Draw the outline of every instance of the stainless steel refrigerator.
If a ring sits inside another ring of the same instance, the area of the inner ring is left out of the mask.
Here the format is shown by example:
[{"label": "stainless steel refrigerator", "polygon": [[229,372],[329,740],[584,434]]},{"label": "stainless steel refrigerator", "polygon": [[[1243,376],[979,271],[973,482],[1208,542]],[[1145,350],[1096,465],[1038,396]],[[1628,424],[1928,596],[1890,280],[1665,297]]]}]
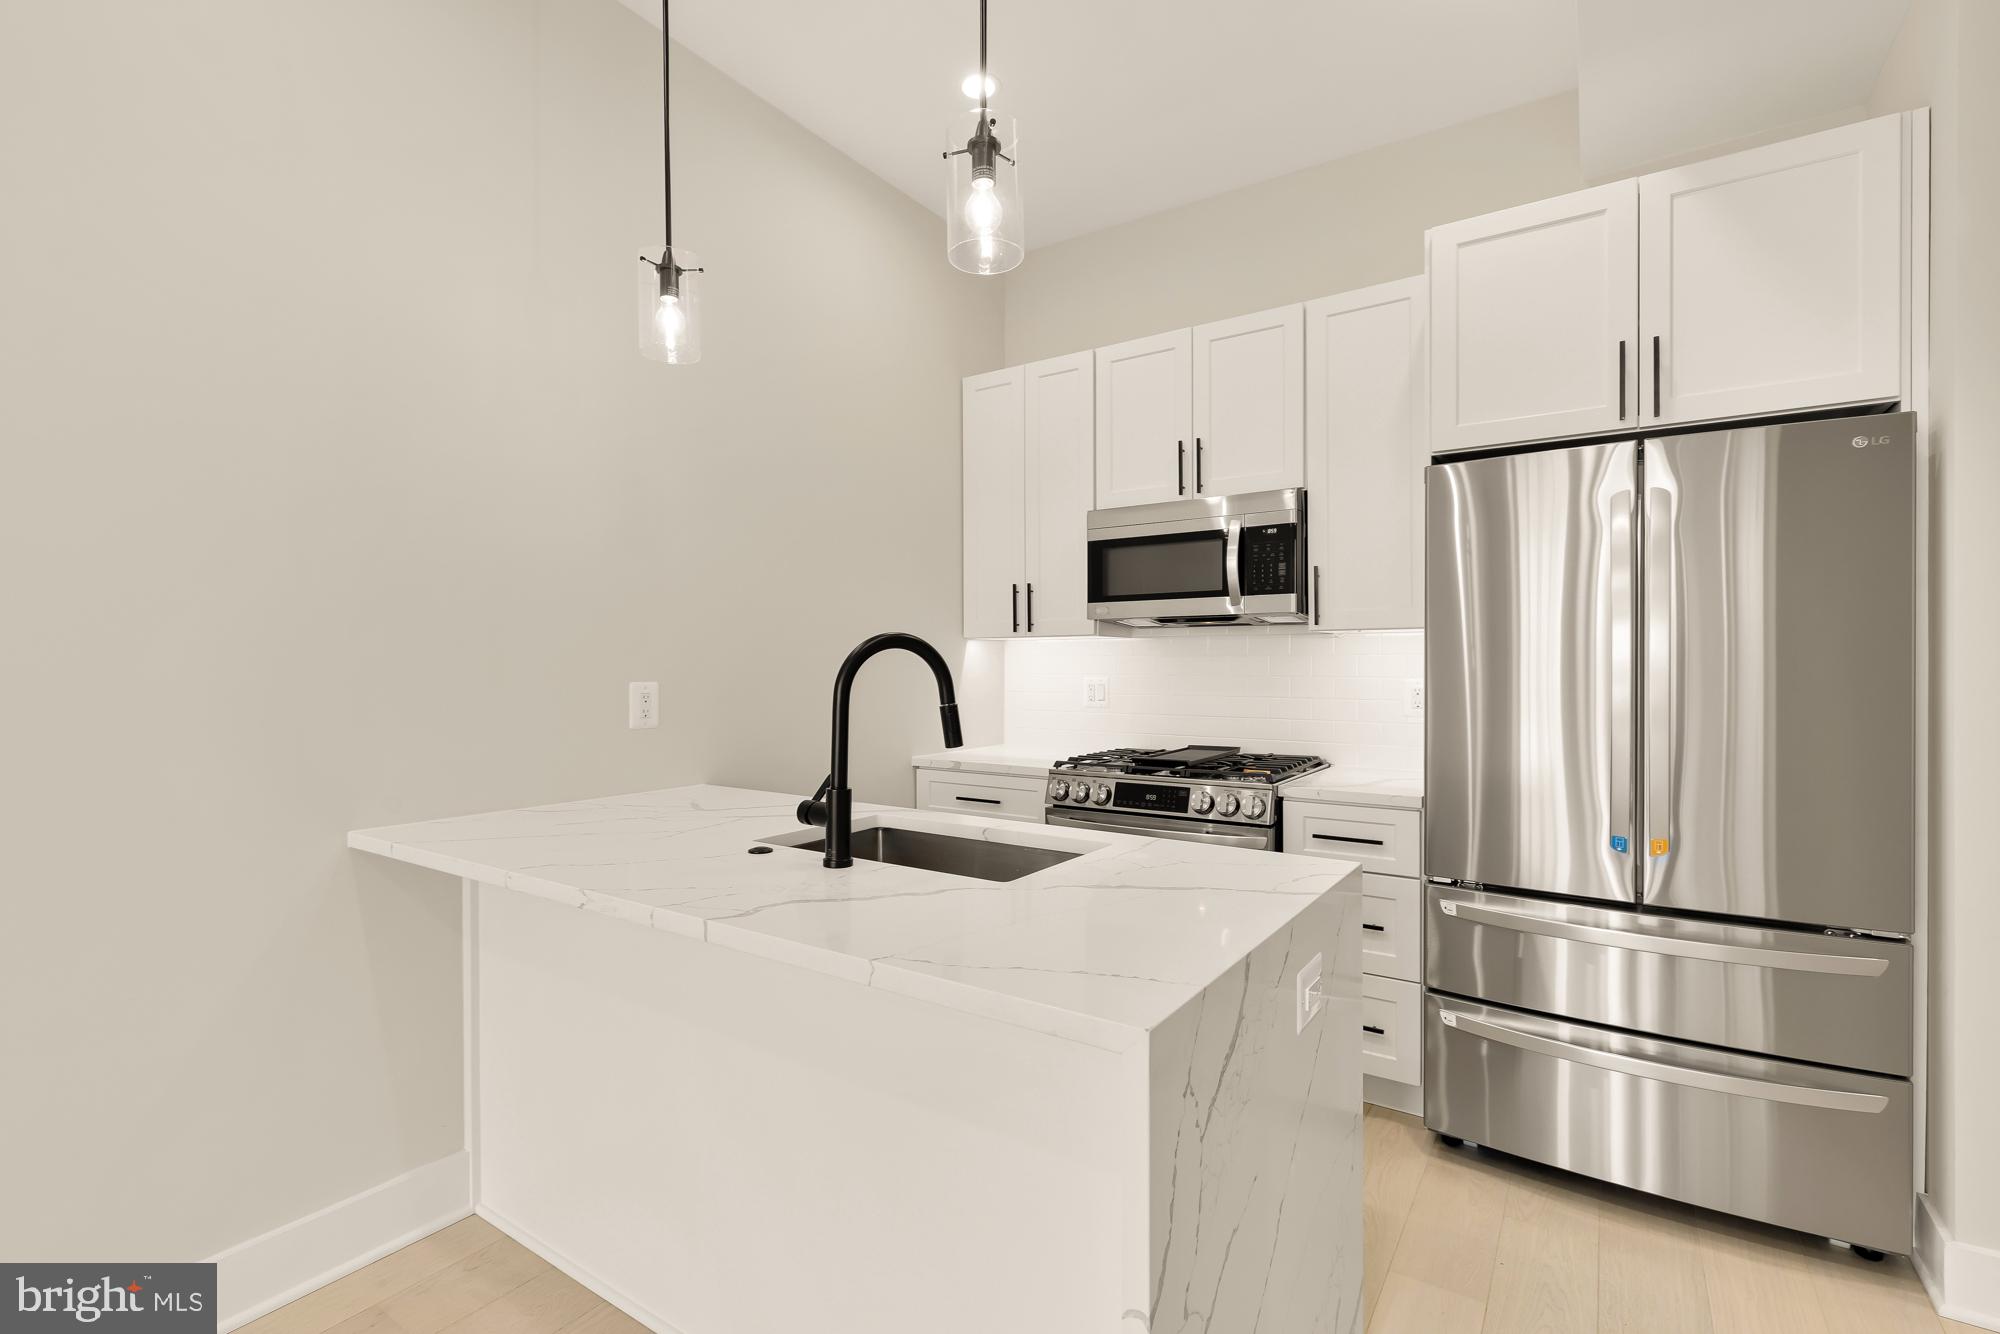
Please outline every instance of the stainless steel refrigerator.
[{"label": "stainless steel refrigerator", "polygon": [[1912,1233],[1916,482],[1912,416],[1898,413],[1571,447],[1437,464],[1427,471],[1425,1123],[1438,1132],[1639,1189],[1883,1251],[1908,1252]]}]

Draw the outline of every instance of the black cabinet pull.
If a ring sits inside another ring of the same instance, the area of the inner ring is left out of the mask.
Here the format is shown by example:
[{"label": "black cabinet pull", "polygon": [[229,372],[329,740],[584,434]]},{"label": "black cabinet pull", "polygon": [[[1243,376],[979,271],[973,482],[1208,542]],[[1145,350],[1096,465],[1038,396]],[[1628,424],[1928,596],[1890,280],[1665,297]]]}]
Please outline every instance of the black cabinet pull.
[{"label": "black cabinet pull", "polygon": [[1032,583],[1027,583],[1026,588],[1026,631],[1032,634],[1034,630],[1034,624],[1033,603],[1034,591]]},{"label": "black cabinet pull", "polygon": [[1382,932],[1386,931],[1386,927],[1379,924],[1369,923],[1363,922],[1363,930],[1375,932]]},{"label": "black cabinet pull", "polygon": [[1018,584],[1010,585],[1011,590],[1010,603],[1012,610],[1012,633],[1019,633],[1021,629],[1019,600],[1020,588]]},{"label": "black cabinet pull", "polygon": [[1618,420],[1625,421],[1627,413],[1627,340],[1620,340],[1618,344],[1618,357],[1619,403]]},{"label": "black cabinet pull", "polygon": [[1367,1025],[1363,1025],[1363,1031],[1367,1033],[1379,1036],[1385,1034],[1385,1030],[1379,1026]]},{"label": "black cabinet pull", "polygon": [[1186,447],[1185,440],[1178,440],[1177,489],[1178,494],[1186,495]]},{"label": "black cabinet pull", "polygon": [[1653,399],[1656,419],[1664,414],[1661,399],[1661,337],[1656,334],[1652,340]]},{"label": "black cabinet pull", "polygon": [[980,804],[998,805],[1002,804],[1001,799],[994,799],[982,798],[959,795],[954,797],[956,801]]},{"label": "black cabinet pull", "polygon": [[1196,437],[1195,446],[1195,490],[1198,495],[1202,492],[1203,484],[1203,445],[1200,437]]},{"label": "black cabinet pull", "polygon": [[1316,627],[1321,624],[1320,567],[1316,564],[1313,568],[1312,581],[1313,623]]},{"label": "black cabinet pull", "polygon": [[1384,846],[1384,840],[1378,839],[1336,835],[1320,833],[1315,833],[1311,836],[1315,839],[1377,847]]}]

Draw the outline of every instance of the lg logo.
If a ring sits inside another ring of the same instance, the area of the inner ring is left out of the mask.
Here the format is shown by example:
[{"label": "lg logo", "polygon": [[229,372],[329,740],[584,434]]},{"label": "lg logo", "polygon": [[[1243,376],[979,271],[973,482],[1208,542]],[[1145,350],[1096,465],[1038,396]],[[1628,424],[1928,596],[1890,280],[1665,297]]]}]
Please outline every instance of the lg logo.
[{"label": "lg logo", "polygon": [[1852,448],[1863,449],[1868,447],[1872,444],[1879,445],[1888,445],[1893,437],[1886,435],[1872,438],[1864,435],[1857,435],[1850,441]]}]

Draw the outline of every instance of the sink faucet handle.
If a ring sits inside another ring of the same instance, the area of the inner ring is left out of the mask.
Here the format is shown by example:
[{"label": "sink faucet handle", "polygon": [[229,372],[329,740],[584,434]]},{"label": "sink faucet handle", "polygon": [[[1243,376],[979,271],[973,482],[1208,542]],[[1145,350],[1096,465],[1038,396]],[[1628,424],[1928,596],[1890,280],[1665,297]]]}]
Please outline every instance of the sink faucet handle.
[{"label": "sink faucet handle", "polygon": [[827,827],[829,820],[830,803],[826,799],[832,787],[832,774],[821,783],[813,796],[801,802],[797,808],[796,815],[801,824],[818,827]]}]

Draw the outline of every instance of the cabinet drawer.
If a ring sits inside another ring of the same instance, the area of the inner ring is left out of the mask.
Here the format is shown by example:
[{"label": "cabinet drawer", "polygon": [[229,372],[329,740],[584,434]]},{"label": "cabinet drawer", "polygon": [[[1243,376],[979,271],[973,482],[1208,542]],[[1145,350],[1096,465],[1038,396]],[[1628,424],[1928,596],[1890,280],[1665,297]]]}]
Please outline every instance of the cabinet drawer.
[{"label": "cabinet drawer", "polygon": [[1036,822],[1043,822],[1045,784],[1043,779],[949,771],[918,770],[916,781],[917,808]]},{"label": "cabinet drawer", "polygon": [[1378,807],[1289,802],[1284,805],[1284,851],[1344,859],[1360,863],[1366,871],[1413,878],[1420,876],[1420,817],[1419,812]]},{"label": "cabinet drawer", "polygon": [[1398,979],[1414,983],[1420,981],[1421,886],[1419,881],[1373,874],[1363,874],[1362,963],[1363,973]]},{"label": "cabinet drawer", "polygon": [[1406,1084],[1420,1084],[1422,1043],[1422,988],[1414,983],[1373,976],[1363,976],[1362,1073]]}]

